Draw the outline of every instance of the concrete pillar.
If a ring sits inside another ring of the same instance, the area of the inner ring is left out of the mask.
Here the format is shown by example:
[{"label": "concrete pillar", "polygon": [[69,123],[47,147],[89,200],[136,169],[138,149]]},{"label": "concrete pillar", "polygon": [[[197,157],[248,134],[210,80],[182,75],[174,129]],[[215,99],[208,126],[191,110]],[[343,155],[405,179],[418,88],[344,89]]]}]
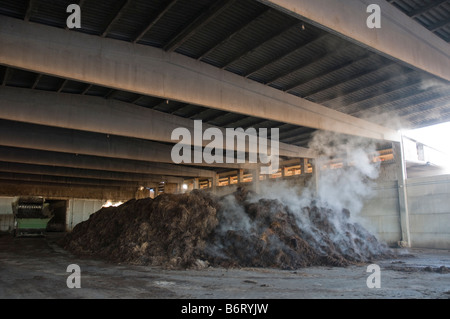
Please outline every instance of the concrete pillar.
[{"label": "concrete pillar", "polygon": [[193,189],[198,189],[200,188],[199,183],[199,178],[194,178],[193,181]]},{"label": "concrete pillar", "polygon": [[261,192],[260,191],[260,181],[259,176],[260,178],[260,172],[259,168],[252,170],[252,178],[253,190],[257,193]]},{"label": "concrete pillar", "polygon": [[175,183],[168,183],[166,182],[164,186],[164,192],[166,193],[173,194],[177,193],[179,186],[179,184]]},{"label": "concrete pillar", "polygon": [[150,198],[154,199],[158,194],[158,185],[156,184],[152,184],[150,187]]},{"label": "concrete pillar", "polygon": [[301,175],[305,175],[307,174],[308,166],[308,159],[306,158],[301,158],[300,161],[300,165]]},{"label": "concrete pillar", "polygon": [[144,187],[140,188],[139,187],[136,191],[135,196],[136,199],[141,199],[148,198],[149,196],[149,191]]},{"label": "concrete pillar", "polygon": [[243,169],[239,169],[238,172],[238,183],[243,183],[244,177],[244,171]]},{"label": "concrete pillar", "polygon": [[217,190],[217,186],[219,178],[219,177],[217,173],[216,176],[212,178],[208,179],[208,180],[210,184],[210,188],[213,193],[215,193]]},{"label": "concrete pillar", "polygon": [[320,160],[316,158],[316,159],[313,160],[312,165],[312,172],[315,184],[316,196],[320,195],[319,194],[320,182],[320,174],[321,176],[320,167]]},{"label": "concrete pillar", "polygon": [[281,170],[282,177],[283,177],[287,176],[288,168],[286,167],[282,167]]},{"label": "concrete pillar", "polygon": [[399,246],[404,247],[411,247],[411,245],[409,215],[408,202],[406,184],[406,180],[407,176],[406,169],[404,154],[403,143],[393,142],[393,150],[396,166],[398,186],[400,217],[401,229],[401,233],[402,237],[400,243],[399,241]]}]

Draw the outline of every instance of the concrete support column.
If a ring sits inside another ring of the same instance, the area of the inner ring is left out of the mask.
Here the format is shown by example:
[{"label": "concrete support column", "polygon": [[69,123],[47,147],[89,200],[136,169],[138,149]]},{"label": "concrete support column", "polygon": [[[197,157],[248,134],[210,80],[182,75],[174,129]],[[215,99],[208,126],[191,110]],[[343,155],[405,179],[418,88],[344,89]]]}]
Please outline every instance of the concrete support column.
[{"label": "concrete support column", "polygon": [[253,190],[257,193],[259,193],[260,189],[260,172],[259,168],[252,170],[252,178]]},{"label": "concrete support column", "polygon": [[158,192],[159,184],[157,183],[155,183],[151,185],[151,189],[153,189],[153,192],[150,192],[150,197],[152,198],[156,198],[158,196]]},{"label": "concrete support column", "polygon": [[145,187],[143,188],[138,188],[135,193],[135,198],[138,199],[142,199],[150,197],[149,193],[149,189],[148,191]]},{"label": "concrete support column", "polygon": [[194,178],[193,181],[193,189],[198,189],[200,188],[199,184],[199,180],[198,178]]},{"label": "concrete support column", "polygon": [[304,166],[304,173],[305,175],[308,174],[308,166],[309,160],[308,158],[304,158],[303,160]]},{"label": "concrete support column", "polygon": [[208,180],[210,184],[210,188],[213,193],[215,193],[217,190],[217,186],[219,177],[217,173],[216,176],[212,178],[208,179]]},{"label": "concrete support column", "polygon": [[396,164],[397,172],[398,187],[400,216],[401,230],[402,237],[400,243],[399,241],[399,246],[404,247],[411,247],[411,245],[409,215],[408,202],[406,184],[406,180],[407,176],[406,169],[404,154],[403,143],[393,142],[393,151]]},{"label": "concrete support column", "polygon": [[315,158],[312,164],[312,172],[315,184],[316,196],[320,195],[319,194],[321,169],[320,160]]},{"label": "concrete support column", "polygon": [[244,177],[244,171],[243,169],[239,169],[238,172],[238,183],[243,183]]},{"label": "concrete support column", "polygon": [[168,183],[166,182],[164,186],[164,191],[165,193],[174,194],[178,193],[180,186],[180,184],[176,183]]},{"label": "concrete support column", "polygon": [[286,167],[282,167],[281,170],[282,177],[283,177],[287,176],[288,168]]},{"label": "concrete support column", "polygon": [[301,158],[300,161],[300,168],[301,174],[302,176],[307,174],[308,166],[308,159],[306,158]]}]

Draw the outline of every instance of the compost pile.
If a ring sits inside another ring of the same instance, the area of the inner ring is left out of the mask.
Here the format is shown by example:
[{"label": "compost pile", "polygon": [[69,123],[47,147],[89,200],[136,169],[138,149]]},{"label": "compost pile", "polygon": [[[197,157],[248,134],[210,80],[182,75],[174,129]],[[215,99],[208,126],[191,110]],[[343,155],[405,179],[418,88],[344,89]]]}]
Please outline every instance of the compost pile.
[{"label": "compost pile", "polygon": [[72,232],[65,236],[62,242],[64,248],[78,255],[89,255],[116,262],[125,262],[135,264],[159,265],[167,267],[191,267],[206,245],[205,240],[218,224],[217,215],[218,204],[209,194],[199,191],[194,191],[188,194],[175,195],[171,194],[164,194],[159,196],[154,200],[149,198],[137,200],[131,200],[117,207],[103,208],[90,216],[88,220],[75,226]]},{"label": "compost pile", "polygon": [[116,262],[161,266],[169,268],[194,268],[208,265],[228,267],[266,267],[286,269],[293,269],[316,265],[343,266],[392,256],[390,249],[379,241],[359,224],[350,221],[350,214],[348,210],[336,211],[316,205],[313,200],[308,207],[298,207],[296,211],[277,200],[261,199],[254,200],[254,194],[240,187],[234,194],[223,197],[216,197],[210,193],[196,190],[186,194],[163,194],[154,199],[132,200],[118,207],[103,208],[94,214],[86,221],[77,225],[72,232],[65,237],[62,243],[64,248],[78,255],[89,255]]}]

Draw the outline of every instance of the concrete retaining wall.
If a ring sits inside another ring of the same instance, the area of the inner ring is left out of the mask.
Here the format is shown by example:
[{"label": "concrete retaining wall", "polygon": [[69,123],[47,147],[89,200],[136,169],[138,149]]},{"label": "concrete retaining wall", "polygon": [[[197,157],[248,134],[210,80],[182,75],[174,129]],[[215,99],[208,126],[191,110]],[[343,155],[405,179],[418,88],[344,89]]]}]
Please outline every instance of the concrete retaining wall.
[{"label": "concrete retaining wall", "polygon": [[416,247],[446,249],[450,249],[450,175],[442,175],[440,176],[424,177],[408,179],[407,186],[409,213],[411,239],[412,247]]},{"label": "concrete retaining wall", "polygon": [[[408,201],[410,234],[412,247],[446,249],[450,249],[450,175],[441,175],[437,176],[407,178],[406,182]],[[392,163],[382,166],[373,197],[367,201],[361,214],[371,230],[377,234],[378,238],[392,245],[401,240],[401,235],[398,192],[396,170]]]},{"label": "concrete retaining wall", "polygon": [[14,218],[12,210],[12,202],[16,199],[13,197],[0,197],[0,231],[8,231],[12,229],[13,228]]},{"label": "concrete retaining wall", "polygon": [[366,201],[361,213],[361,217],[363,218],[363,223],[365,227],[376,235],[380,240],[384,241],[389,245],[397,245],[397,242],[401,240],[400,214],[397,176],[397,171],[394,163],[383,163],[380,168],[378,179],[375,182],[376,184],[373,189],[372,197]]},{"label": "concrete retaining wall", "polygon": [[380,240],[384,241],[389,245],[396,245],[397,242],[401,240],[401,234],[399,208],[399,201],[397,181],[386,181],[382,182],[378,182],[376,187],[374,187],[373,197],[367,200],[361,214],[364,220],[364,226],[377,235]]},{"label": "concrete retaining wall", "polygon": [[90,215],[101,209],[105,201],[99,200],[77,199],[70,199],[69,202],[66,218],[66,230],[70,231],[78,224],[88,219]]}]

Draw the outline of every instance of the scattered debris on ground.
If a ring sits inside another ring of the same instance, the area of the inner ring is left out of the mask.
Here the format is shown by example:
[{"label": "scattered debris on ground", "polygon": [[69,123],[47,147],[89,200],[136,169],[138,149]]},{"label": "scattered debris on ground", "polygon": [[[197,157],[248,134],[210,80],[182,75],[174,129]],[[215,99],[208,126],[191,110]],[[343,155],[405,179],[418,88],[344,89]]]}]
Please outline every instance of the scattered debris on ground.
[{"label": "scattered debris on ground", "polygon": [[306,207],[291,208],[277,200],[255,199],[254,194],[243,188],[239,188],[234,194],[222,197],[217,197],[207,192],[197,190],[184,194],[163,194],[154,199],[131,200],[121,206],[104,208],[95,213],[86,221],[77,225],[62,241],[63,247],[77,255],[93,256],[115,262],[161,266],[169,268],[204,268],[210,265],[226,267],[265,267],[285,269],[296,269],[314,265],[343,266],[358,263],[366,263],[378,258],[393,257],[393,252],[359,224],[352,222],[349,210],[335,211],[328,208],[320,207],[313,201]]},{"label": "scattered debris on ground", "polygon": [[424,270],[422,271],[433,272],[444,274],[450,273],[450,269],[445,266],[441,266],[437,268],[432,267],[428,266],[422,269]]}]

